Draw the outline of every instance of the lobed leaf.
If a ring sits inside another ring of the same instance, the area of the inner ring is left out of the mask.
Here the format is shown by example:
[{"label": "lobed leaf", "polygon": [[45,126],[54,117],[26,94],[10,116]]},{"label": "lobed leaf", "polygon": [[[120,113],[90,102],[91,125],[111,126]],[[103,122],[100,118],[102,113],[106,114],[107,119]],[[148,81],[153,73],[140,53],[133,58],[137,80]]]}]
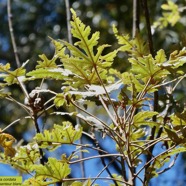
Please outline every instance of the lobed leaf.
[{"label": "lobed leaf", "polygon": [[153,125],[158,124],[149,119],[153,119],[151,118],[159,113],[158,112],[150,111],[142,111],[138,112],[134,117],[133,125],[134,123],[134,125],[140,127],[138,126],[145,125],[152,126],[152,123]]},{"label": "lobed leaf", "polygon": [[41,148],[46,148],[50,150],[54,150],[63,144],[71,144],[80,138],[81,138],[82,132],[82,128],[75,129],[70,122],[64,122],[63,121],[62,126],[55,124],[53,129],[51,130],[53,131],[45,130],[44,130],[43,134],[41,133],[37,133],[35,137],[35,138],[37,142]]},{"label": "lobed leaf", "polygon": [[37,144],[33,143],[30,143],[25,146],[23,146],[19,147],[16,153],[15,157],[13,157],[11,161],[11,165],[15,168],[21,171],[22,172],[26,173],[30,172],[33,165],[39,162],[40,158],[40,154],[39,149]]},{"label": "lobed leaf", "polygon": [[35,70],[31,71],[26,74],[27,76],[31,76],[32,81],[34,79],[42,79],[44,78],[49,79],[49,78],[57,80],[64,80],[65,75],[66,76],[69,76],[73,74],[68,70],[63,69],[58,67],[59,68],[39,68]]},{"label": "lobed leaf", "polygon": [[55,62],[57,58],[57,56],[55,56],[50,60],[47,58],[45,54],[41,54],[43,55],[39,55],[40,59],[42,59],[42,61],[37,61],[38,63],[39,64],[35,67],[38,68],[56,68],[57,66]]},{"label": "lobed leaf", "polygon": [[23,69],[23,67],[21,67],[13,71],[7,71],[7,75],[4,80],[9,84],[7,85],[9,85],[13,84],[18,83],[18,79],[17,78],[21,76],[25,76],[26,71],[27,70]]},{"label": "lobed leaf", "polygon": [[[71,172],[71,170],[68,164],[67,163],[63,163],[60,161],[54,158],[49,157],[48,160],[48,162],[44,165],[34,165],[32,166],[32,170],[35,171],[36,175],[35,174],[35,179],[40,182],[41,185],[45,184],[44,185],[52,183],[56,183],[61,181],[68,176]],[[44,181],[45,180],[47,181]]]},{"label": "lobed leaf", "polygon": [[5,157],[14,157],[16,153],[16,151],[14,147],[13,148],[13,144],[16,140],[13,136],[7,133],[0,133],[0,146],[3,148]]}]

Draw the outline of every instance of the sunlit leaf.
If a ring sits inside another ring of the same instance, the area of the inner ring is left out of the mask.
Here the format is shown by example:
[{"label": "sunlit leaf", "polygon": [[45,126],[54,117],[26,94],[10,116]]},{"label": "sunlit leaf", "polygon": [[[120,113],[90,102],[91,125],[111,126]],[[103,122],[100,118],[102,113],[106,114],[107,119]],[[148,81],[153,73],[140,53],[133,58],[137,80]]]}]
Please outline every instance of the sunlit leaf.
[{"label": "sunlit leaf", "polygon": [[47,58],[45,54],[41,54],[43,55],[39,55],[39,56],[42,61],[37,61],[38,63],[39,64],[35,67],[38,68],[56,68],[57,66],[55,62],[57,58],[57,56],[55,56],[50,60]]},{"label": "sunlit leaf", "polygon": [[[39,183],[42,185],[47,183],[49,185],[51,183],[59,182],[60,181],[64,178],[65,178],[71,173],[71,169],[70,169],[68,164],[67,163],[63,163],[58,160],[54,158],[49,157],[48,160],[48,162],[44,165],[34,165],[32,166],[32,170],[36,172],[35,178],[39,178],[40,180],[42,177],[42,181]],[[44,181],[45,180],[47,181]]]},{"label": "sunlit leaf", "polygon": [[17,78],[21,76],[25,76],[26,70],[21,67],[13,71],[8,71],[8,75],[6,76],[4,80],[9,84],[7,85],[15,84],[13,83],[18,83],[18,79]]},{"label": "sunlit leaf", "polygon": [[57,94],[54,100],[54,103],[56,107],[59,107],[64,106],[62,105],[66,102],[64,94],[60,93],[58,94]]},{"label": "sunlit leaf", "polygon": [[37,133],[35,137],[36,141],[37,141],[41,148],[46,148],[50,150],[56,150],[54,149],[64,144],[71,144],[80,138],[81,138],[82,132],[82,128],[77,128],[79,129],[74,128],[70,122],[63,122],[63,124],[62,125],[58,125],[54,124],[54,128],[50,131],[48,130],[44,130],[43,134],[41,133]]},{"label": "sunlit leaf", "polygon": [[27,76],[31,76],[30,80],[31,79],[40,79],[44,78],[48,79],[52,78],[50,79],[60,80],[64,80],[64,76],[68,76],[73,74],[68,70],[67,70],[60,68],[40,68],[35,70],[34,70],[27,73]]}]

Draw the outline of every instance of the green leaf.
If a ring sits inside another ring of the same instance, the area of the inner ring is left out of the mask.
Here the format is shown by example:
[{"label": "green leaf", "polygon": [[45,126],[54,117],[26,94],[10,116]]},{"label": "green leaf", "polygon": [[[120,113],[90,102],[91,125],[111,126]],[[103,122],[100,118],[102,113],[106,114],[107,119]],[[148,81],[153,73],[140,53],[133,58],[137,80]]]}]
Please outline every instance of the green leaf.
[{"label": "green leaf", "polygon": [[165,53],[163,49],[160,49],[157,53],[157,55],[155,57],[155,63],[158,64],[163,64],[166,60],[167,62],[167,59]]},{"label": "green leaf", "polygon": [[60,68],[41,68],[34,70],[27,73],[27,76],[31,76],[32,81],[34,79],[40,79],[44,78],[49,79],[49,78],[57,80],[64,80],[65,75],[66,76],[69,76],[73,74],[68,70],[67,70]]},{"label": "green leaf", "polygon": [[[93,33],[91,37],[90,36],[91,31],[91,28],[88,26],[86,27],[77,16],[74,10],[72,9],[71,8],[72,16],[73,21],[71,21],[72,30],[71,31],[72,35],[76,38],[80,40],[74,44],[79,47],[83,49],[84,49],[85,52],[90,59],[91,60],[94,55],[93,48],[95,46],[97,46],[100,33],[98,32]],[[89,40],[89,36],[91,38]],[[93,64],[93,61],[89,61],[92,62]]]},{"label": "green leaf", "polygon": [[[48,160],[48,162],[44,165],[34,165],[32,166],[32,170],[35,171],[36,175],[35,176],[36,180],[37,178],[42,179],[41,184],[46,184],[46,182],[47,182],[48,186],[51,183],[55,183],[61,181],[68,176],[71,172],[71,170],[68,164],[67,163],[63,163],[58,160],[54,158],[49,157]],[[45,180],[49,180],[47,181],[43,181]]]},{"label": "green leaf", "polygon": [[13,84],[18,83],[18,79],[17,78],[21,76],[25,76],[26,71],[27,70],[23,69],[23,67],[21,67],[13,71],[8,71],[8,75],[6,76],[4,80],[9,84],[7,85],[9,85]]},{"label": "green leaf", "polygon": [[171,124],[172,122],[173,126],[175,126],[186,125],[186,110],[185,110],[181,113],[176,113],[171,115],[170,117],[172,121]]},{"label": "green leaf", "polygon": [[4,99],[6,97],[11,95],[11,92],[5,92],[5,90],[4,89],[0,89],[0,99]]},{"label": "green leaf", "polygon": [[173,26],[179,21],[181,17],[180,15],[180,11],[178,5],[171,0],[168,0],[167,3],[168,4],[162,4],[161,7],[163,10],[162,17],[160,17],[156,22],[155,21],[153,25],[156,29],[157,27],[161,29],[168,26],[169,23],[172,27]]},{"label": "green leaf", "polygon": [[55,62],[57,58],[57,56],[55,56],[50,60],[47,58],[45,54],[41,54],[43,55],[39,55],[39,56],[42,61],[37,61],[38,63],[39,64],[35,67],[38,68],[56,68],[57,66]]},{"label": "green leaf", "polygon": [[163,69],[156,64],[161,61],[156,61],[159,60],[160,60],[160,51],[156,56],[157,59],[155,60],[153,59],[152,55],[150,55],[142,57],[138,57],[137,59],[133,58],[130,58],[129,61],[132,65],[132,67],[131,71],[135,74],[138,79],[144,79],[142,78],[148,79],[153,78],[152,84],[154,80],[155,81],[159,81],[166,77],[169,73],[167,70]]},{"label": "green leaf", "polygon": [[147,44],[144,42],[142,38],[141,38],[139,33],[137,33],[135,38],[134,39],[130,39],[129,35],[119,35],[118,32],[117,28],[114,25],[113,27],[113,31],[118,41],[118,44],[123,45],[118,49],[121,51],[129,53],[129,55],[132,55],[134,57],[143,57],[143,56],[148,54],[149,52]]},{"label": "green leaf", "polygon": [[56,107],[60,107],[64,105],[65,101],[66,103],[65,97],[63,93],[58,93],[60,94],[57,94],[54,100],[54,103]]},{"label": "green leaf", "polygon": [[138,127],[142,125],[147,125],[152,127],[152,125],[154,125],[158,124],[152,121],[152,117],[158,114],[158,112],[148,111],[141,111],[137,113],[134,117],[134,121],[133,121],[135,126],[139,126]]},{"label": "green leaf", "polygon": [[[140,129],[132,131],[131,134],[131,140],[135,141],[140,139],[145,136],[145,130],[141,128]],[[132,146],[131,145],[131,147],[132,147]]]},{"label": "green leaf", "polygon": [[169,138],[175,143],[178,144],[182,142],[182,140],[178,135],[172,128],[172,130],[166,127],[164,128],[166,132],[167,133]]},{"label": "green leaf", "polygon": [[41,133],[37,133],[35,137],[35,138],[37,142],[41,148],[46,148],[50,150],[54,150],[63,144],[71,144],[75,142],[77,140],[81,138],[82,132],[82,128],[77,128],[79,129],[74,128],[70,122],[63,122],[61,127],[61,125],[54,124],[54,129],[53,127],[52,131],[46,130],[44,130],[43,134]]},{"label": "green leaf", "polygon": [[[108,69],[111,65],[118,51],[115,50],[107,54],[103,55],[103,51],[106,47],[110,47],[106,43],[105,45],[97,46],[99,38],[99,32],[94,32],[96,33],[91,34],[91,30],[89,26],[85,26],[77,16],[74,10],[71,9],[72,15],[72,19],[71,24],[72,28],[71,31],[73,36],[79,40],[73,45],[65,41],[61,41],[59,42],[52,40],[55,46],[56,50],[56,54],[61,60],[64,66],[64,68],[69,70],[73,73],[73,77],[67,78],[65,83],[76,88],[82,87],[85,85],[96,84],[100,84],[100,79],[99,81],[98,74],[104,83],[112,79],[108,74]],[[71,55],[69,56],[67,53],[66,48],[68,49]],[[97,52],[94,48],[97,47]]]},{"label": "green leaf", "polygon": [[83,183],[81,182],[76,181],[74,182],[69,186],[83,186]]},{"label": "green leaf", "polygon": [[16,156],[11,159],[11,165],[18,170],[22,172],[27,173],[31,171],[31,167],[36,163],[39,161],[40,157],[39,148],[38,150],[38,145],[34,143],[30,143],[25,146],[22,146],[17,149]]},{"label": "green leaf", "polygon": [[10,64],[8,63],[4,65],[1,63],[0,64],[0,72],[8,72],[10,69]]}]

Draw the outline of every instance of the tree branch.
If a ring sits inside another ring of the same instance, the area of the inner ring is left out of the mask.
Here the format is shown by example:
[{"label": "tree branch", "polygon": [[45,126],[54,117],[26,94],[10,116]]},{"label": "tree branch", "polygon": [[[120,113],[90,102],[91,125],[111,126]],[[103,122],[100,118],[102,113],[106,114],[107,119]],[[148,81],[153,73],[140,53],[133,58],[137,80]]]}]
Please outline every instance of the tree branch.
[{"label": "tree branch", "polygon": [[137,31],[139,31],[140,15],[140,11],[139,0],[133,0],[133,22],[132,37],[134,38],[136,34]]},{"label": "tree branch", "polygon": [[12,46],[13,44],[13,49],[15,57],[17,67],[20,67],[21,66],[20,61],[18,56],[18,52],[17,47],[15,40],[14,32],[12,24],[12,19],[13,15],[12,17],[11,6],[11,0],[7,0],[7,7],[8,21],[9,29],[11,38]]}]

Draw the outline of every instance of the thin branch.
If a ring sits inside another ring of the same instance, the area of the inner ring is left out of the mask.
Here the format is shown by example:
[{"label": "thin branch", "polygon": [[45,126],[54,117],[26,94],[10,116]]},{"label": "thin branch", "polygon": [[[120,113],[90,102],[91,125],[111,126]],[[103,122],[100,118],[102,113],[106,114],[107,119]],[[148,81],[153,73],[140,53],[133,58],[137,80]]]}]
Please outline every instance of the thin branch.
[{"label": "thin branch", "polygon": [[[149,167],[150,163],[155,160],[160,156],[164,154],[165,154],[171,150],[175,148],[175,145],[174,145],[165,151],[159,154],[147,162],[146,163],[135,175],[135,177],[140,174],[140,173],[144,168]],[[146,181],[148,180],[143,180]]]},{"label": "thin branch", "polygon": [[139,32],[139,24],[140,20],[138,19],[140,19],[139,14],[140,16],[140,11],[139,0],[133,0],[133,22],[132,37],[134,38],[137,32],[138,30]]},{"label": "thin branch", "polygon": [[[152,34],[151,30],[150,17],[148,6],[147,0],[142,0],[142,4],[144,11],[146,23],[147,30],[148,36],[149,49],[152,56],[155,57],[154,49],[153,44]],[[154,94],[154,103],[153,110],[156,111],[158,110],[158,100],[159,98],[158,91],[155,91]],[[147,179],[147,170],[150,165],[150,163],[148,163],[146,167],[145,165],[144,183],[146,183]],[[151,133],[150,140],[153,140],[155,136],[155,132],[156,128],[155,125],[152,129]],[[152,155],[148,154],[147,157],[147,162],[151,162],[152,158]],[[152,119],[155,123],[157,119],[157,117],[155,114]],[[151,146],[149,149],[149,150],[152,154],[154,147],[155,146]]]},{"label": "thin branch", "polygon": [[[98,179],[101,180],[101,179],[106,180],[114,180],[118,182],[122,183],[128,186],[133,186],[133,185],[127,182],[120,179],[113,178],[103,177],[97,177],[99,178],[95,177],[89,177],[88,179]],[[86,179],[88,178],[66,178],[62,179],[63,182],[68,181],[73,181],[84,180],[88,180]],[[55,181],[54,183],[56,183]]]},{"label": "thin branch", "polygon": [[[112,174],[108,168],[108,167],[105,162],[104,158],[102,157],[103,153],[100,151],[98,151],[98,152],[100,156],[101,161],[107,172],[111,178],[113,178]],[[98,149],[100,149],[99,143],[97,139],[96,138],[95,136],[94,139],[93,138],[95,144]],[[118,186],[117,182],[114,180],[113,179],[115,186]],[[93,184],[96,180],[96,179],[91,183],[92,186]],[[118,158],[113,158],[115,159],[111,161],[113,161]],[[99,177],[101,173],[99,174],[98,175],[97,177]]]},{"label": "thin branch", "polygon": [[116,156],[120,157],[124,157],[123,156],[122,154],[105,154],[101,155],[93,156],[85,158],[84,158],[80,160],[75,160],[68,163],[71,164],[75,164],[82,161],[85,161],[97,158],[108,157]]},{"label": "thin branch", "polygon": [[161,174],[169,170],[174,166],[176,161],[179,154],[176,154],[176,155],[173,160],[169,165],[168,167],[156,173]]},{"label": "thin branch", "polygon": [[[37,119],[38,119],[37,114],[38,113],[34,113],[33,115],[34,119],[33,119],[35,126],[37,135],[39,133],[40,133],[39,125]],[[39,147],[39,151],[41,158],[40,157],[40,162],[43,166],[45,163],[45,159],[43,150],[40,148]]]},{"label": "thin branch", "polygon": [[25,116],[27,117],[20,118],[12,122],[7,126],[0,131],[3,132],[8,129],[8,128],[12,126],[18,122],[23,119],[28,119],[26,118],[30,119],[32,117],[29,116]]},{"label": "thin branch", "polygon": [[68,40],[71,45],[73,43],[72,40],[71,28],[70,24],[70,20],[71,16],[70,9],[69,0],[65,0],[66,12],[67,21],[67,25],[68,39]]},{"label": "thin branch", "polygon": [[112,114],[107,107],[101,95],[99,97],[100,102],[101,100],[102,105],[108,114],[109,116],[112,120],[116,127],[118,125],[116,121],[112,115]]},{"label": "thin branch", "polygon": [[100,83],[103,88],[110,103],[113,109],[116,116],[118,122],[121,127],[122,124],[120,118],[115,107],[113,102],[110,97],[108,91],[107,91],[105,86],[101,78],[97,69],[97,66],[94,65],[94,68]]},{"label": "thin branch", "polygon": [[[109,170],[108,167],[114,162],[116,158],[115,158],[106,165],[105,166],[99,173],[96,177],[92,182],[90,186],[94,186],[93,185],[97,179],[97,178],[101,177],[100,176],[106,169]],[[117,186],[118,186],[117,182],[115,181],[117,180],[113,180],[114,184]],[[113,176],[110,177],[113,178]]]},{"label": "thin branch", "polygon": [[[106,129],[110,132],[114,132],[115,136],[116,135],[121,139],[122,139],[114,130],[110,128],[107,124],[97,117],[89,112],[80,107],[79,105],[74,102],[75,101],[70,100],[72,104],[73,105],[78,108],[78,109],[82,111],[86,114],[94,118],[99,122],[101,123],[99,124],[102,124],[105,128]],[[78,118],[78,115],[77,116]]]},{"label": "thin branch", "polygon": [[12,24],[12,19],[13,15],[12,17],[11,6],[11,0],[7,0],[7,5],[8,21],[9,29],[12,43],[13,47],[13,49],[15,57],[17,67],[20,67],[21,66],[20,61],[18,56],[18,52],[16,43],[15,39],[14,32]]},{"label": "thin branch", "polygon": [[144,11],[146,23],[148,37],[148,41],[150,53],[151,53],[154,58],[154,51],[153,42],[151,29],[150,16],[148,6],[147,0],[141,0]]}]

